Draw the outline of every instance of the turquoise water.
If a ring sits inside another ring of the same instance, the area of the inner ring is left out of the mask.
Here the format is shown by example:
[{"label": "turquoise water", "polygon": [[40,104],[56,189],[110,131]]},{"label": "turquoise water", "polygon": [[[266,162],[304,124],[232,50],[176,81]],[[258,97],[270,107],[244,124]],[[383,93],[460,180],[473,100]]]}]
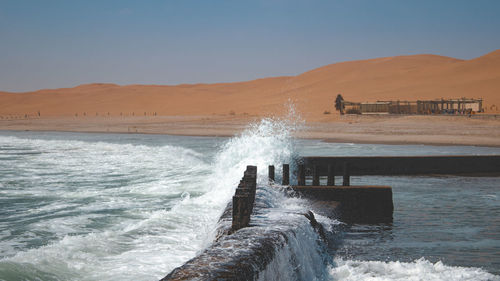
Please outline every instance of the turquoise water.
[{"label": "turquoise water", "polygon": [[366,177],[353,179],[354,183],[364,184],[373,183],[393,186],[393,198],[395,207],[393,223],[388,225],[361,225],[345,226],[342,235],[342,243],[336,255],[349,259],[412,262],[423,257],[428,261],[435,263],[440,261],[447,265],[482,268],[494,274],[500,274],[500,202],[500,184],[498,178],[486,177]]},{"label": "turquoise water", "polygon": [[[499,148],[403,145],[337,144],[311,140],[294,140],[282,125],[264,122],[236,138],[185,137],[158,135],[13,132],[0,132],[0,280],[157,280],[195,255],[211,243],[219,216],[230,199],[246,165],[251,164],[259,166],[259,178],[265,178],[266,165],[289,162],[298,155],[419,155],[500,154]],[[331,250],[332,262],[325,266],[328,274],[321,279],[340,280],[411,280],[411,276],[418,276],[420,280],[499,280],[500,268],[500,186],[498,178],[478,177],[353,177],[352,184],[383,184],[393,186],[395,207],[393,225],[358,225],[349,226],[319,218],[338,238],[337,248]]]}]

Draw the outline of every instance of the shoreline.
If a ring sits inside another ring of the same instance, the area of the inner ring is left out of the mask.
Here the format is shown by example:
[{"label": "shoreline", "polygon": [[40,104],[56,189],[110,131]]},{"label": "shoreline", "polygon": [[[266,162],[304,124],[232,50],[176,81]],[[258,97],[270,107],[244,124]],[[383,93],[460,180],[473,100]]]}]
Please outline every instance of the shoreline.
[{"label": "shoreline", "polygon": [[[297,136],[296,139],[307,140],[317,140],[328,143],[359,144],[369,144],[392,145],[417,145],[440,146],[467,146],[484,147],[499,148],[500,146],[495,144],[489,145],[470,144],[458,143],[436,142],[416,142],[408,141],[386,140],[380,140],[364,141],[356,139],[340,139],[330,138]],[[4,130],[0,129],[0,132],[33,132],[56,133],[65,133],[98,134],[122,134],[124,135],[129,134],[152,135],[182,136],[189,137],[225,138],[229,138],[238,134],[238,133],[231,135],[224,135],[220,134],[216,135],[204,134],[180,134],[172,133],[150,132],[115,132],[93,131],[77,131],[55,130]]]},{"label": "shoreline", "polygon": [[[343,116],[332,120],[324,120],[313,122],[303,122],[303,128],[293,135],[300,139],[313,139],[335,143],[355,143],[397,145],[471,146],[492,147],[500,147],[500,119],[482,119],[458,118],[443,116],[391,116],[387,117],[375,116]],[[266,116],[242,116],[212,115],[210,116],[170,116],[144,117],[93,117],[81,118],[55,117],[35,119],[0,120],[0,131],[17,131],[100,133],[137,134],[172,135],[177,136],[212,137],[231,137],[241,132],[251,124],[259,121]]]}]

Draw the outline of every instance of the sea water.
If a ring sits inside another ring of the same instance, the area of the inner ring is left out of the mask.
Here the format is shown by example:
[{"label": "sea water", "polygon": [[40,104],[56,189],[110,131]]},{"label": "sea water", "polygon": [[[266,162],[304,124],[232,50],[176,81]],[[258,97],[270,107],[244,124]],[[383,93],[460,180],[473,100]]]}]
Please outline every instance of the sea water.
[{"label": "sea water", "polygon": [[[292,221],[295,217],[281,215],[308,209],[303,200],[285,196],[266,185],[267,165],[289,163],[296,157],[304,155],[411,155],[500,154],[497,148],[407,145],[337,144],[313,140],[296,140],[291,137],[290,127],[284,122],[265,120],[233,138],[186,137],[161,135],[28,132],[0,132],[0,280],[157,280],[199,253],[213,241],[219,217],[234,193],[246,165],[258,165],[261,195],[274,197],[269,212],[255,220],[262,226],[268,221],[270,227],[283,220]],[[271,264],[261,273],[260,278],[266,280],[500,280],[500,184],[497,177],[374,177],[352,177],[351,184],[385,184],[393,187],[395,209],[393,224],[371,225],[347,225],[335,220],[317,216],[335,241],[327,250],[317,247],[318,236],[305,220],[283,224],[297,229],[295,236],[288,239],[288,246],[281,249]]]}]

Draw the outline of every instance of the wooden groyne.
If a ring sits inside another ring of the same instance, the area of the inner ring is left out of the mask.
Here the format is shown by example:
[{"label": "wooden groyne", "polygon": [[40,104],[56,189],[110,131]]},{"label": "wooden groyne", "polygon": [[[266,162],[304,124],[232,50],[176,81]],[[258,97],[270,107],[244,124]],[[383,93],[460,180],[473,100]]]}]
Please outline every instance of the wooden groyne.
[{"label": "wooden groyne", "polygon": [[[256,280],[261,272],[273,261],[277,253],[285,246],[290,238],[296,235],[294,228],[280,228],[272,229],[267,226],[252,225],[252,215],[256,206],[262,210],[266,205],[256,199],[257,185],[257,167],[248,165],[231,201],[220,219],[218,235],[213,244],[197,256],[171,272],[161,280]],[[295,171],[293,173],[303,173],[304,186],[289,186],[290,180],[290,165],[284,164],[282,168],[282,182],[285,188],[293,189],[298,194],[310,201],[311,209],[336,218],[340,215],[345,221],[360,222],[386,222],[392,220],[392,191],[390,187],[361,186],[319,186],[319,176],[314,182],[318,186],[305,186],[305,167],[299,169],[303,172]],[[322,225],[316,221],[314,214],[309,210],[302,214],[308,220],[310,225],[318,235],[320,240],[329,243]],[[275,186],[275,166],[268,166],[270,186]]]},{"label": "wooden groyne", "polygon": [[307,174],[312,175],[315,165],[320,168],[315,172],[322,176],[326,176],[329,174],[328,167],[334,170],[336,175],[341,175],[345,165],[349,165],[349,173],[356,176],[361,175],[469,175],[500,176],[500,155],[483,155],[481,156],[473,155],[471,156],[383,156],[365,157],[361,156],[357,157],[305,157],[300,160],[303,165],[305,165]]},{"label": "wooden groyne", "polygon": [[[251,226],[251,216],[254,211],[254,207],[260,205],[256,200],[256,187],[257,166],[248,166],[232,200],[228,205],[219,222],[220,226],[218,232],[219,234],[213,244],[198,255],[181,266],[175,269],[162,279],[162,281],[171,280],[256,280],[260,272],[264,270],[273,259],[278,251],[285,246],[288,236],[294,233],[270,230],[266,227]],[[308,220],[316,222],[314,216]]]}]

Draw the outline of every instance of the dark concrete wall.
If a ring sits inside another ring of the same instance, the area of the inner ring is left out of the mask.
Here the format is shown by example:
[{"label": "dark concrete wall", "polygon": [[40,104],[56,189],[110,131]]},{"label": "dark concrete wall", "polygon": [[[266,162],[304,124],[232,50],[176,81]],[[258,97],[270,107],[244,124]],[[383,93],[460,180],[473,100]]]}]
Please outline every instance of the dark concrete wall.
[{"label": "dark concrete wall", "polygon": [[306,157],[302,158],[303,163],[305,164],[309,175],[312,167],[315,165],[319,165],[319,173],[322,177],[327,175],[327,165],[335,165],[335,175],[342,175],[344,162],[349,162],[350,175],[424,175],[428,174],[445,175],[473,175],[500,176],[500,155],[494,155],[492,156],[392,156],[370,157]]},{"label": "dark concrete wall", "polygon": [[[288,237],[292,237],[295,233],[293,228],[285,230],[271,230],[266,226],[251,225],[231,232],[232,209],[232,202],[228,203],[226,210],[220,218],[216,241],[196,257],[170,272],[162,281],[173,280],[256,280],[260,274],[275,257],[277,252],[286,245]],[[310,199],[311,208],[321,214],[336,217],[340,214],[342,219],[347,222],[387,222],[392,221],[392,189],[386,186],[340,187],[328,187],[324,186],[318,187],[306,186],[308,187],[292,187],[295,191]],[[304,214],[320,237],[322,242],[328,243],[324,229],[316,220],[311,212],[309,213]],[[263,209],[267,206],[260,200],[256,200],[256,209]]]},{"label": "dark concrete wall", "polygon": [[[232,209],[232,202],[229,203],[220,219],[217,237],[213,244],[203,251],[198,255],[181,266],[176,268],[160,281],[181,280],[187,280],[191,281],[196,280],[210,281],[229,280],[257,280],[261,271],[263,271],[275,257],[279,250],[286,246],[287,239],[295,234],[295,230],[291,228],[287,230],[273,230],[266,226],[258,226],[252,225],[240,229],[235,232],[231,231]],[[325,234],[323,228],[316,220],[312,214],[304,214],[309,220],[311,225],[323,239]],[[263,209],[267,207],[261,200],[257,200],[255,208],[259,209]]]},{"label": "dark concrete wall", "polygon": [[283,247],[286,242],[286,233],[274,231],[273,232],[257,230],[250,228],[243,228],[231,235],[227,235],[222,237],[196,257],[190,260],[183,265],[175,269],[160,281],[175,280],[202,280],[207,281],[214,280],[256,280],[259,274],[272,260],[279,249]]},{"label": "dark concrete wall", "polygon": [[393,218],[393,208],[392,188],[388,186],[337,186],[333,187],[325,186],[294,186],[293,189],[301,194],[305,197],[314,201],[335,201],[340,203],[339,208],[340,214],[337,214],[343,222],[364,223],[383,223],[392,222]]}]

